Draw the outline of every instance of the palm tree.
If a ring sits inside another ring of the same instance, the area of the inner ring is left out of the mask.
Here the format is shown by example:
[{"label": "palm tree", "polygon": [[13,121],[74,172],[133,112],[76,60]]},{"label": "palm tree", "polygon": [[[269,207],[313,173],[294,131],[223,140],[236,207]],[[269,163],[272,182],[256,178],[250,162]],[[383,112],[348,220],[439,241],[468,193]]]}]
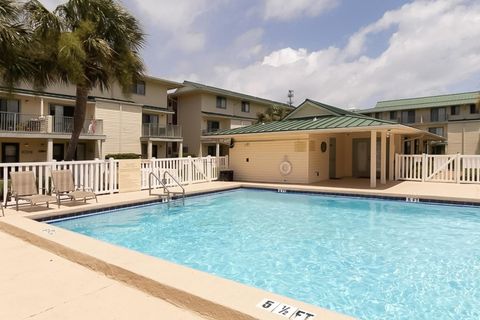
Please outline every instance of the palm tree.
[{"label": "palm tree", "polygon": [[12,88],[15,83],[28,77],[33,70],[33,66],[23,53],[26,51],[29,35],[28,29],[24,25],[21,19],[21,10],[19,5],[14,0],[0,0],[0,82]]},{"label": "palm tree", "polygon": [[34,84],[38,87],[43,87],[56,83],[64,83],[74,85],[76,89],[76,103],[74,113],[74,127],[65,160],[73,160],[80,135],[84,126],[86,107],[89,94],[93,88],[108,90],[114,82],[118,83],[126,95],[130,93],[132,84],[143,76],[144,66],[139,54],[140,50],[144,43],[144,34],[137,20],[129,13],[115,0],[71,0],[57,7],[53,12],[48,11],[38,0],[30,0],[24,6],[28,24],[32,30],[32,46],[36,49],[30,51],[35,53],[32,58],[37,68],[34,78]]},{"label": "palm tree", "polygon": [[283,106],[275,105],[271,105],[273,106],[269,106],[265,112],[257,113],[257,122],[262,123],[267,122],[271,122],[280,120],[287,116],[290,112],[290,110]]}]

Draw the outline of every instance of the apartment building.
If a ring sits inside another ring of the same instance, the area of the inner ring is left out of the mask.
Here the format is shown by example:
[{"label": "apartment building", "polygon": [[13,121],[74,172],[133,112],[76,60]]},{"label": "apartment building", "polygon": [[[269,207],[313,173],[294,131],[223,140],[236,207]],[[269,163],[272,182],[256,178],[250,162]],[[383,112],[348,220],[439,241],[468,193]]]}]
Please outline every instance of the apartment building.
[{"label": "apartment building", "polygon": [[[167,109],[167,90],[183,87],[180,83],[152,77],[146,77],[134,85],[130,95],[125,96],[118,85],[113,85],[109,90],[103,91],[96,89],[92,91],[87,104],[86,119],[76,152],[76,160],[102,158],[109,154],[124,153],[141,154],[144,158],[173,156],[177,153],[172,146],[182,140],[181,127],[171,124],[169,120],[174,112]],[[31,86],[23,85],[9,91],[5,88],[0,87],[0,157],[2,162],[31,162],[57,160],[63,160],[73,128],[73,117],[75,105],[75,86],[54,85],[41,91],[34,90]]]},{"label": "apartment building", "polygon": [[446,138],[445,142],[429,142],[421,136],[403,142],[403,153],[408,154],[428,153],[433,154],[452,154],[456,153],[467,154],[480,154],[480,113],[479,106],[480,92],[461,93],[415,98],[384,101],[378,102],[374,108],[358,111],[361,113],[379,119],[392,121],[411,126]]},{"label": "apartment building", "polygon": [[188,81],[184,81],[183,86],[169,95],[171,108],[176,111],[174,123],[178,123],[185,128],[183,138],[184,139],[182,151],[187,154],[198,156],[215,155],[223,156],[228,154],[231,141],[226,139],[222,144],[203,134],[225,129],[232,129],[247,126],[253,124],[257,121],[257,113],[265,112],[269,107],[274,105],[288,108],[292,108],[287,104],[227,90]]}]

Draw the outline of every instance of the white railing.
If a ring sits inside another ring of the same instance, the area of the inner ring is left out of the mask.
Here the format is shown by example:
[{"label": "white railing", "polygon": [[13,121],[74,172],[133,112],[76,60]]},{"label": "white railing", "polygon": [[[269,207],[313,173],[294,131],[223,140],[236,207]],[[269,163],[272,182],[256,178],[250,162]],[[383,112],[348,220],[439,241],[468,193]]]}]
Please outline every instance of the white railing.
[{"label": "white railing", "polygon": [[430,182],[470,183],[476,183],[480,184],[480,155],[462,155],[458,154],[448,155],[402,155],[396,154],[395,159],[395,176],[396,180],[402,180]]},{"label": "white railing", "polygon": [[110,194],[118,191],[118,160],[110,159],[108,160],[74,161],[48,162],[16,163],[8,163],[0,164],[0,173],[2,176],[0,180],[3,180],[2,193],[3,196],[2,201],[5,205],[10,190],[9,186],[10,172],[25,171],[33,171],[35,175],[38,187],[39,193],[44,194],[48,194],[52,192],[51,170],[71,170],[73,174],[75,187],[80,188],[84,187],[92,190],[97,194]]},{"label": "white railing", "polygon": [[[166,170],[181,184],[184,185],[195,183],[213,181],[218,179],[220,170],[228,168],[228,157],[208,157],[194,158],[189,157],[185,158],[157,159],[144,160],[141,165],[141,183],[142,189],[148,189],[149,185],[149,174],[152,172],[162,179]],[[175,186],[176,184],[173,180],[166,177],[166,186]],[[156,181],[152,181],[152,187],[160,187],[160,184]]]},{"label": "white railing", "polygon": [[[5,204],[9,195],[10,187],[10,172],[25,171],[33,171],[35,175],[38,189],[40,194],[50,194],[52,191],[51,170],[71,170],[73,174],[75,187],[80,188],[84,187],[93,190],[97,195],[106,194],[111,194],[119,191],[118,182],[118,169],[120,160],[109,159],[105,160],[96,159],[88,161],[63,161],[20,163],[0,163],[0,176],[2,199],[3,204]],[[220,170],[228,168],[228,157],[209,157],[191,158],[152,159],[142,161],[140,173],[142,189],[148,189],[148,177],[151,172],[155,173],[158,177],[163,178],[163,172],[168,171],[181,185],[218,180]],[[177,184],[167,175],[166,186],[174,186]],[[158,187],[159,183],[155,181],[153,187]]]},{"label": "white railing", "polygon": [[170,125],[160,126],[157,124],[145,123],[143,124],[142,125],[142,136],[147,137],[168,137],[173,138],[178,137],[182,137],[182,127],[178,125]]}]

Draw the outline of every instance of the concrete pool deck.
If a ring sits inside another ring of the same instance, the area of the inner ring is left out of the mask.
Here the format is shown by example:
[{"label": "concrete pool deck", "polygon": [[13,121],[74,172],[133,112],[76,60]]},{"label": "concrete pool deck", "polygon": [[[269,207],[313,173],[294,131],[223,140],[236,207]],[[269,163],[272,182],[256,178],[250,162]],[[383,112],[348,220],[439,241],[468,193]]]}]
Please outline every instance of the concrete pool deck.
[{"label": "concrete pool deck", "polygon": [[[24,207],[18,212],[7,208],[5,218],[0,217],[0,245],[2,272],[0,276],[0,319],[21,319],[29,317],[36,319],[69,319],[100,318],[105,319],[160,318],[165,313],[167,319],[283,319],[277,315],[268,313],[255,306],[265,297],[316,313],[319,319],[352,319],[323,309],[249,287],[122,248],[111,245],[59,228],[35,221],[29,218],[40,218],[120,205],[135,202],[155,201],[155,196],[149,196],[147,191],[137,192],[100,196],[99,203],[80,204],[66,203],[59,209],[54,206],[48,210],[44,207]],[[369,181],[361,179],[346,179],[330,181],[315,185],[295,185],[233,182],[215,182],[186,186],[188,195],[244,187],[293,190],[300,191],[402,197],[410,197],[439,200],[480,203],[480,186],[437,183],[395,182],[373,189],[368,188]]]}]

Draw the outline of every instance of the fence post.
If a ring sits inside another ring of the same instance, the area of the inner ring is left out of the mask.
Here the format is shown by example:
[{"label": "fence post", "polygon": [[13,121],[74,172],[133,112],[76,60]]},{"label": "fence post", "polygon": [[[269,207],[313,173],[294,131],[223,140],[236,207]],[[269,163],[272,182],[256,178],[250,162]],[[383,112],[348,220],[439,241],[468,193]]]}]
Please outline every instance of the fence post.
[{"label": "fence post", "polygon": [[422,156],[422,168],[421,172],[422,178],[422,182],[425,182],[426,178],[427,168],[427,157],[425,153],[423,153]]},{"label": "fence post", "polygon": [[[206,160],[207,166],[207,179],[210,183],[212,179],[212,169],[213,165],[212,158],[210,155],[208,155]],[[215,159],[218,159],[216,156]]]},{"label": "fence post", "polygon": [[99,187],[99,169],[101,164],[99,162],[99,158],[95,158],[94,173],[94,192],[97,193],[98,193]]},{"label": "fence post", "polygon": [[458,152],[456,155],[455,164],[456,182],[457,184],[460,183],[461,171],[461,160],[460,155]]},{"label": "fence post", "polygon": [[395,153],[395,162],[394,167],[395,165],[394,176],[394,180],[397,181],[398,181],[399,173],[399,169],[400,165],[399,161],[399,157],[398,153]]},{"label": "fence post", "polygon": [[115,187],[114,186],[114,174],[116,174],[114,167],[115,163],[114,162],[114,158],[109,158],[109,180],[110,194],[113,194],[114,192]]},{"label": "fence post", "polygon": [[193,175],[193,164],[192,157],[190,156],[188,156],[187,177],[187,183],[190,184],[192,183]]},{"label": "fence post", "polygon": [[6,166],[4,167],[3,168],[3,202],[4,208],[7,202],[8,186],[8,167]]}]

